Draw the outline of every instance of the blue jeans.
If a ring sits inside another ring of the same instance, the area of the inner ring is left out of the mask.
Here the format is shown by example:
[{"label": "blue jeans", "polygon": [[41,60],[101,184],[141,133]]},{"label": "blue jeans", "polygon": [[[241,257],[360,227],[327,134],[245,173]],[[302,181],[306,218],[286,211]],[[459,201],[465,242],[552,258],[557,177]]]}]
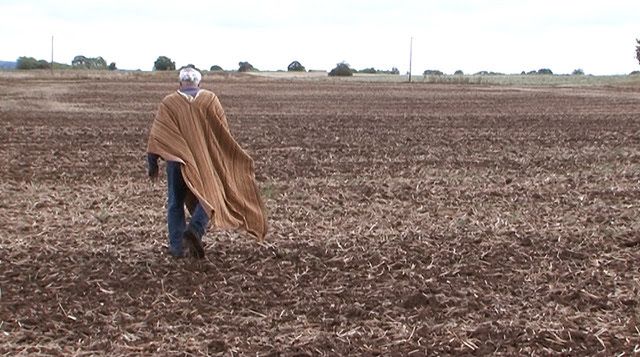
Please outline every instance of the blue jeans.
[{"label": "blue jeans", "polygon": [[189,190],[184,181],[181,171],[181,164],[174,161],[167,161],[167,177],[168,193],[167,220],[169,235],[169,248],[172,255],[177,256],[181,256],[183,252],[182,238],[186,228],[195,233],[197,237],[201,240],[206,231],[209,219],[205,211],[200,202],[198,202],[190,220],[188,227],[186,227],[185,214],[184,209],[186,196]]}]

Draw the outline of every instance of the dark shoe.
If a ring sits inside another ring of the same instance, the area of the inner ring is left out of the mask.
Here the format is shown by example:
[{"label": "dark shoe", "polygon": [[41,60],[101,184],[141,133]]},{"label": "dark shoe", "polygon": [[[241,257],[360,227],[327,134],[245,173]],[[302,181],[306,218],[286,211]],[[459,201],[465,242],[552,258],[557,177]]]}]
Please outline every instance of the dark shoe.
[{"label": "dark shoe", "polygon": [[178,249],[169,247],[170,246],[164,246],[165,252],[169,255],[175,258],[184,258],[188,252],[187,251],[187,250],[182,247]]},{"label": "dark shoe", "polygon": [[183,245],[186,251],[188,252],[187,255],[201,259],[205,257],[204,249],[202,243],[195,233],[190,230],[186,230],[183,235]]}]

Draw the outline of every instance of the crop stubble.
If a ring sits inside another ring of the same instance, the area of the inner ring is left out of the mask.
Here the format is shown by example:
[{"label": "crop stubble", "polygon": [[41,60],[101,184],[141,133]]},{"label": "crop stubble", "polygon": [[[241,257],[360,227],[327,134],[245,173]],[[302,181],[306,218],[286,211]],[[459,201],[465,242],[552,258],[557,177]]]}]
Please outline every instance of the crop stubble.
[{"label": "crop stubble", "polygon": [[119,355],[149,353],[176,354],[410,354],[630,354],[639,349],[640,219],[640,89],[635,87],[529,88],[260,79],[241,75],[207,76],[203,86],[216,91],[225,107],[233,134],[255,159],[257,175],[269,212],[270,234],[263,244],[235,232],[210,232],[206,238],[207,258],[203,261],[175,260],[165,254],[164,181],[152,186],[144,174],[146,134],[160,99],[176,87],[171,78],[159,76],[78,78],[70,75],[53,78],[3,78],[0,82],[0,150],[2,157],[0,192],[0,353],[63,354],[108,352]]}]

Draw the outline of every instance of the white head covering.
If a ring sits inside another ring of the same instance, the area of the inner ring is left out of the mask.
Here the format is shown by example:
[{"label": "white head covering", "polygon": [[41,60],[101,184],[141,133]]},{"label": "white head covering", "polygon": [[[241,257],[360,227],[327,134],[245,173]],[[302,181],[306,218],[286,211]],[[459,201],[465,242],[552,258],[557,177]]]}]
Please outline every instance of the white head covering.
[{"label": "white head covering", "polygon": [[196,85],[201,81],[202,77],[201,73],[195,69],[193,68],[187,67],[180,70],[179,75],[179,80],[182,82],[190,82]]}]

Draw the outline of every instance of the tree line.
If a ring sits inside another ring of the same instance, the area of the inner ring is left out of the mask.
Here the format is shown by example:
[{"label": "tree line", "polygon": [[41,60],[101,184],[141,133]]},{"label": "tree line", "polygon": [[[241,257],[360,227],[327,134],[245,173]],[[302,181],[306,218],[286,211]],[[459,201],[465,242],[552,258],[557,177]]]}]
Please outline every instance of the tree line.
[{"label": "tree line", "polygon": [[[62,63],[54,62],[53,69],[80,69],[103,70],[117,70],[117,66],[115,62],[108,63],[102,56],[94,57],[87,57],[83,55],[78,55],[73,58],[71,65]],[[341,62],[330,73],[331,76],[336,75],[340,76],[349,75],[356,73],[372,73],[399,74],[399,70],[395,67],[390,70],[378,70],[374,68],[366,68],[359,71],[351,68],[347,63]],[[21,70],[44,69],[51,69],[51,63],[42,59],[39,60],[32,57],[22,56],[17,59],[16,68]],[[171,71],[176,70],[176,63],[167,56],[160,56],[153,62],[153,71]],[[239,61],[237,72],[256,72],[260,70],[255,68],[252,64],[246,61]],[[292,72],[306,72],[307,68],[295,59],[287,67],[287,71]],[[225,71],[220,65],[214,65],[209,68],[209,71]],[[184,67],[196,67],[190,64]]]},{"label": "tree line", "polygon": [[[32,57],[23,56],[18,58],[16,64],[16,68],[21,70],[40,69],[61,69],[71,68],[76,69],[113,70],[117,69],[116,63],[112,62],[107,65],[107,61],[102,56],[94,57],[87,57],[82,55],[78,55],[73,58],[71,65],[55,62],[51,63],[42,59],[39,60]],[[399,70],[395,67],[390,70],[380,70],[372,67],[358,70],[351,68],[349,64],[343,61],[339,63],[329,72],[329,76],[351,76],[356,73],[379,74],[399,74]],[[166,56],[159,56],[154,63],[153,70],[158,71],[176,70],[176,63]],[[287,71],[292,72],[307,72],[306,68],[299,61],[295,60],[287,66]],[[251,72],[259,70],[245,60],[238,63],[238,72]],[[553,75],[553,72],[547,68],[529,71],[522,71],[521,75]],[[423,72],[423,76],[440,76],[445,75],[442,71],[438,70],[428,69]],[[636,58],[640,64],[640,39],[636,39],[637,44],[636,49]],[[477,75],[499,75],[503,73],[485,71],[481,71],[474,74]],[[222,67],[218,65],[212,65],[209,70],[212,71],[223,71]],[[572,72],[572,75],[584,75],[583,69],[577,69]],[[457,70],[453,75],[464,75],[463,70]],[[638,70],[631,73],[634,74],[638,73]]]},{"label": "tree line", "polygon": [[[329,75],[352,75],[355,73],[370,73],[399,74],[399,70],[395,67],[390,70],[377,70],[373,67],[364,69],[359,71],[351,68],[346,62],[341,62],[331,71]],[[176,70],[176,63],[166,56],[160,56],[154,63],[153,69],[161,71],[168,70]],[[244,61],[239,61],[237,72],[255,72],[260,70],[255,68],[251,63]],[[296,60],[293,60],[287,67],[287,71],[292,72],[305,72],[307,71],[306,67]],[[223,71],[224,69],[218,65],[212,65],[209,70],[212,71]]]},{"label": "tree line", "polygon": [[[116,63],[112,61],[108,66],[105,59],[99,56],[94,58],[90,57],[86,57],[82,55],[78,55],[73,58],[70,65],[62,63],[53,62],[53,68],[56,69],[67,69],[71,68],[84,69],[111,70],[117,70]],[[16,64],[16,69],[26,70],[37,69],[52,69],[52,63],[42,59],[38,60],[32,57],[22,56],[17,59]]]}]

